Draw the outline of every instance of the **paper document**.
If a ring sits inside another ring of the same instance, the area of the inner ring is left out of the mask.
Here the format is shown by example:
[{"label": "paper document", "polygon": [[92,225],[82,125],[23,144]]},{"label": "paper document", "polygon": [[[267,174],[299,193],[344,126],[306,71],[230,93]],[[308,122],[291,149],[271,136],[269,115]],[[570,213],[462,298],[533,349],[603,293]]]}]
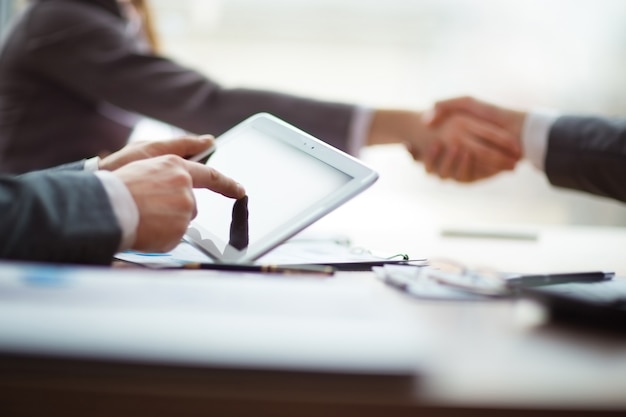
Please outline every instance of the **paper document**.
[{"label": "paper document", "polygon": [[[381,261],[388,258],[380,255],[371,253],[367,249],[351,246],[348,239],[344,237],[320,236],[312,236],[305,234],[294,237],[257,260],[255,264],[267,264],[278,265],[301,264],[334,263]],[[129,251],[116,254],[115,258],[123,261],[140,264],[148,267],[159,268],[180,266],[186,263],[194,262],[213,263],[214,260],[187,242],[183,241],[172,251],[167,253],[144,253]]]}]

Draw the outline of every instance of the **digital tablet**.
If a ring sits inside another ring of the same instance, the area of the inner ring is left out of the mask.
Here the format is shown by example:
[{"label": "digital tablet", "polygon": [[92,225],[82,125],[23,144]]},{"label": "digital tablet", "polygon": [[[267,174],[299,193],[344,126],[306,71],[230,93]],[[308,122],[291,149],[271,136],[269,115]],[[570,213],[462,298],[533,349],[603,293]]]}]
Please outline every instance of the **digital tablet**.
[{"label": "digital tablet", "polygon": [[[360,161],[268,113],[259,113],[249,118],[218,137],[206,164],[241,183],[246,188],[247,196],[239,200],[234,200],[205,189],[194,189],[198,212],[196,218],[191,222],[184,239],[216,262],[239,263],[250,263],[368,188],[377,180],[378,174]],[[198,155],[202,158],[208,155]]]}]

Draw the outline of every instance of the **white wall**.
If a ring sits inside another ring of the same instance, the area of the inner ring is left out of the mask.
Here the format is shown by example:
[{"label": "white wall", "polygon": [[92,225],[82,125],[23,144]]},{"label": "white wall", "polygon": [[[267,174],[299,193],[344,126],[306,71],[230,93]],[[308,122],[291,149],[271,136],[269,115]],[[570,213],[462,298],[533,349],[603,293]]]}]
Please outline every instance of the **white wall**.
[{"label": "white wall", "polygon": [[[463,94],[470,94],[515,107],[546,106],[570,112],[591,112],[626,115],[626,79],[623,75],[626,57],[626,32],[622,29],[626,18],[626,2],[622,0],[214,0],[151,0],[156,7],[167,53],[227,85],[269,88],[295,93],[378,106],[398,106],[422,109],[438,99]],[[523,163],[516,172],[473,185],[463,186],[428,177],[397,147],[367,150],[363,157],[381,171],[383,200],[395,199],[406,205],[436,204],[434,209],[451,222],[479,222],[617,224],[626,225],[626,209],[624,205],[576,193],[552,190],[541,174]],[[407,190],[416,190],[409,196]]]}]

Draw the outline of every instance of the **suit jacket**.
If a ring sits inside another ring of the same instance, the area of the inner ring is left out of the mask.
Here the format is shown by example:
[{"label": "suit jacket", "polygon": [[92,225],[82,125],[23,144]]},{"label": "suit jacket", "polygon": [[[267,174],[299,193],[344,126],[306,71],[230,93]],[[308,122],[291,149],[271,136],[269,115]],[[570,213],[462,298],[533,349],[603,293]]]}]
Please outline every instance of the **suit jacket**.
[{"label": "suit jacket", "polygon": [[[199,73],[165,58],[142,51],[142,41],[129,32],[115,0],[34,0],[13,23],[0,49],[0,172],[21,172],[49,167],[119,149],[125,145],[131,132],[131,113],[144,115],[198,134],[207,133],[218,135],[252,114],[265,111],[284,119],[339,148],[346,150],[346,140],[354,107],[350,105],[320,101],[271,92],[239,88],[228,89]],[[250,71],[256,70],[251,62]]]},{"label": "suit jacket", "polygon": [[33,172],[19,176],[0,176],[0,238],[0,259],[65,263],[100,264],[110,264],[120,244],[122,232],[113,211],[106,192],[99,179],[92,173],[77,171],[82,168],[82,164],[73,164],[58,168]]},{"label": "suit jacket", "polygon": [[552,127],[549,136],[545,165],[545,169],[548,179],[554,185],[583,191],[620,200],[626,202],[626,118],[609,118],[570,116],[565,116],[558,119]]}]

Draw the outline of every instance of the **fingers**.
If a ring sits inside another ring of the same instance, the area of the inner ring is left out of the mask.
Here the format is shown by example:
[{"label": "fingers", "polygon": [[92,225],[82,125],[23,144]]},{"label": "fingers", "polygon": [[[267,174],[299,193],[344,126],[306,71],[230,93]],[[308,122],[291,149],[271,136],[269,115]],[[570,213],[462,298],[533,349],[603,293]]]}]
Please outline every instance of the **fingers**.
[{"label": "fingers", "polygon": [[190,220],[197,215],[197,205],[192,187],[203,187],[221,194],[227,197],[239,199],[245,195],[245,190],[234,180],[205,165],[188,161],[178,156],[168,154],[127,164],[113,172],[127,187],[137,207],[139,214],[139,223],[137,227],[135,241],[132,245],[132,249],[146,251],[167,251],[175,246],[187,229]]},{"label": "fingers", "polygon": [[422,161],[426,170],[430,174],[436,174],[437,172],[439,159],[443,151],[443,146],[440,142],[435,142],[432,146],[429,152],[424,155]]},{"label": "fingers", "polygon": [[515,138],[516,143],[520,142],[524,122],[527,116],[526,112],[498,106],[466,96],[437,102],[431,111],[427,112],[428,116],[422,122],[429,127],[440,126],[446,119],[456,114],[464,114],[468,116],[488,122],[508,132],[508,134]]},{"label": "fingers", "polygon": [[193,156],[213,146],[214,142],[214,137],[210,135],[204,135],[200,136],[187,136],[169,140],[155,141],[145,144],[146,148],[146,152],[148,156],[157,156],[171,154],[186,158]]},{"label": "fingers", "polygon": [[515,137],[505,130],[493,124],[484,122],[480,120],[471,118],[466,118],[464,121],[467,131],[472,133],[477,138],[483,141],[488,145],[497,149],[513,158],[520,158],[522,154],[520,145]]},{"label": "fingers", "polygon": [[454,174],[456,170],[458,163],[457,159],[459,158],[460,151],[458,145],[451,145],[446,152],[441,155],[439,159],[438,170],[438,174],[442,179],[446,179],[451,178]]},{"label": "fingers", "polygon": [[198,163],[185,160],[181,160],[185,168],[190,175],[193,183],[193,188],[205,188],[231,198],[239,199],[246,195],[245,189],[238,183],[234,180],[222,174],[218,171],[208,166]]},{"label": "fingers", "polygon": [[476,179],[474,174],[473,159],[470,153],[464,150],[461,150],[458,162],[456,165],[456,172],[454,177],[457,181],[467,183],[465,182],[470,182]]},{"label": "fingers", "polygon": [[452,179],[458,182],[465,183],[473,182],[491,177],[503,171],[505,169],[482,164],[479,158],[477,158],[465,149],[461,148],[453,153],[451,153],[443,149],[437,152],[437,156],[428,157],[431,162],[426,168],[429,173],[437,176],[442,179]]},{"label": "fingers", "polygon": [[412,158],[416,161],[422,160],[422,156],[420,150],[413,144],[415,143],[410,142],[406,141],[408,142],[404,142],[405,147],[407,151],[411,154]]},{"label": "fingers", "polygon": [[433,173],[437,174],[442,179],[447,179],[449,178],[464,183],[475,181],[480,179],[474,167],[474,159],[467,150],[460,148],[452,152],[444,152],[440,150],[439,154],[442,162],[436,161],[431,168]]},{"label": "fingers", "polygon": [[[487,171],[492,172],[492,175],[504,171],[508,171],[514,169],[518,160],[502,153],[477,141],[471,141],[465,145],[465,151],[469,153],[473,160],[474,172]],[[484,178],[484,175],[476,175],[477,177]],[[443,168],[438,168],[438,172]]]},{"label": "fingers", "polygon": [[186,158],[197,154],[204,151],[214,145],[214,137],[211,135],[204,135],[197,137],[185,137],[175,140],[169,141],[174,145],[171,153]]},{"label": "fingers", "polygon": [[503,152],[484,143],[479,138],[469,137],[465,137],[464,144],[465,148],[476,158],[478,163],[481,165],[493,167],[502,170],[509,170],[513,169],[519,159]]},{"label": "fingers", "polygon": [[434,104],[433,109],[426,113],[424,123],[428,126],[435,126],[439,124],[449,116],[456,112],[464,112],[500,125],[502,117],[501,109],[495,106],[468,96],[464,96],[445,100],[439,101]]},{"label": "fingers", "polygon": [[455,136],[456,142],[446,143],[442,141],[435,142],[424,156],[422,161],[427,172],[438,176],[443,179],[453,179],[460,182],[470,182],[489,177],[506,170],[513,170],[519,158],[512,157],[489,145],[473,135],[468,131],[461,131]]},{"label": "fingers", "polygon": [[422,160],[427,171],[438,176],[443,179],[451,178],[461,182],[468,182],[486,178],[500,172],[513,169],[521,156],[520,146],[516,138],[507,130],[493,124],[466,114],[455,113],[450,115],[441,126],[432,129],[436,138],[424,153]]},{"label": "fingers", "polygon": [[154,157],[166,155],[175,155],[185,158],[199,153],[213,146],[213,137],[208,135],[198,137],[189,136],[168,140],[139,142],[128,145],[120,150],[103,158],[99,163],[99,169],[113,171],[133,162]]},{"label": "fingers", "polygon": [[465,183],[475,181],[484,177],[479,177],[474,165],[474,159],[470,152],[462,148],[458,148],[451,150],[445,150],[441,144],[437,144],[438,146],[434,146],[424,159],[425,168],[428,173],[436,175],[442,179],[451,179]]},{"label": "fingers", "polygon": [[470,111],[473,107],[473,101],[474,99],[468,96],[459,97],[445,100],[437,101],[429,111],[424,112],[423,119],[424,124],[430,127],[435,127],[445,120],[448,116],[458,111],[465,112]]}]

